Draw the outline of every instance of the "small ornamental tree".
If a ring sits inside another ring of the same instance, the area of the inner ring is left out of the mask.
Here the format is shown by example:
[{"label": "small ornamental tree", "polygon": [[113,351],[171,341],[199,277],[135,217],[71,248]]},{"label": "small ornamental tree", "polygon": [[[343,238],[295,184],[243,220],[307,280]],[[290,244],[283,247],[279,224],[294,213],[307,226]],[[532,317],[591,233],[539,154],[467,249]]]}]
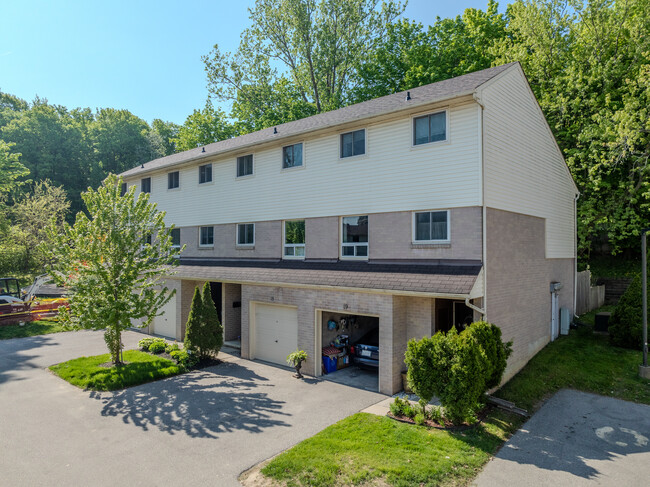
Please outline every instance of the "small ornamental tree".
[{"label": "small ornamental tree", "polygon": [[194,293],[188,318],[186,325],[184,341],[184,347],[185,349],[194,353],[200,354],[200,350],[199,347],[201,342],[202,306],[202,301],[200,289],[196,286]]},{"label": "small ornamental tree", "polygon": [[[51,227],[48,231],[51,244],[46,250],[49,258],[48,272],[58,285],[65,285],[70,292],[69,309],[60,308],[60,319],[74,329],[105,329],[105,338],[113,364],[122,364],[121,332],[133,326],[146,327],[175,293],[164,286],[164,277],[173,274],[172,267],[176,265],[178,251],[172,248],[171,228],[165,228],[164,212],[159,212],[146,193],[140,193],[136,199],[134,186],[123,197],[120,192],[122,180],[111,173],[97,190],[90,189],[81,195],[87,207],[87,213],[79,212],[73,227],[66,223],[61,227]],[[152,235],[151,242],[143,243],[146,235]]]},{"label": "small ornamental tree", "polygon": [[216,357],[221,349],[223,344],[223,328],[219,320],[217,311],[211,295],[210,283],[206,282],[203,288],[202,304],[203,306],[203,327],[202,334],[203,344],[202,348],[203,352],[206,356],[212,355]]}]

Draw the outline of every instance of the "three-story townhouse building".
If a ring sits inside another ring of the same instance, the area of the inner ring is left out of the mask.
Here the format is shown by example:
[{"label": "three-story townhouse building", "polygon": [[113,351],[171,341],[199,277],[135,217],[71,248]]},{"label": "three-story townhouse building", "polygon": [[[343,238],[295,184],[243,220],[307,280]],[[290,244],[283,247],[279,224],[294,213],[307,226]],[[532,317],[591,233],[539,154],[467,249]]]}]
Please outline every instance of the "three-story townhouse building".
[{"label": "three-story townhouse building", "polygon": [[283,364],[288,353],[303,348],[310,356],[303,370],[317,377],[322,374],[321,350],[342,334],[353,341],[374,328],[379,330],[378,390],[389,395],[400,390],[407,341],[483,318],[497,324],[514,347],[504,379],[509,378],[559,332],[560,320],[573,315],[576,262],[575,207],[578,191],[548,125],[518,62],[401,92],[151,161],[122,174],[126,185],[148,192],[174,229],[175,244],[185,245],[176,273],[166,283],[178,292],[155,321],[151,332],[182,340],[194,287],[210,281],[226,340],[241,340],[241,357]]}]

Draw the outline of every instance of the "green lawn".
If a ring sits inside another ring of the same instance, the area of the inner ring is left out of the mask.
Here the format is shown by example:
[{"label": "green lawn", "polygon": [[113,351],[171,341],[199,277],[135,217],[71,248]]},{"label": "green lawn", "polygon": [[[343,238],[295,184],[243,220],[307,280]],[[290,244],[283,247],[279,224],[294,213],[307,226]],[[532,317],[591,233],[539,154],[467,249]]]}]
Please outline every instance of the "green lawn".
[{"label": "green lawn", "polygon": [[644,380],[638,377],[638,367],[642,362],[642,352],[614,347],[610,345],[608,336],[592,334],[590,328],[572,331],[569,336],[561,337],[546,347],[531,360],[527,365],[495,395],[514,402],[519,406],[530,410],[538,407],[540,402],[562,388],[573,388],[579,390],[641,403],[650,404],[650,381]]},{"label": "green lawn", "polygon": [[184,370],[170,360],[139,351],[133,350],[124,352],[125,365],[118,367],[106,367],[100,366],[110,360],[109,354],[79,358],[51,366],[50,370],[63,379],[80,388],[104,391],[115,390],[157,380],[163,378],[179,374]]},{"label": "green lawn", "polygon": [[[397,422],[386,418],[360,413],[340,421],[273,459],[262,471],[263,475],[291,486],[307,486],[359,485],[377,478],[378,486],[384,483],[397,486],[416,485],[465,485],[470,483],[488,459],[523,422],[523,418],[492,409],[479,427],[461,432],[440,431]],[[562,388],[570,388],[650,404],[650,381],[638,378],[638,367],[642,359],[641,352],[611,347],[607,336],[592,334],[590,329],[585,327],[557,340],[546,347],[531,360],[528,365],[495,395],[514,402],[519,406],[534,412],[546,398]],[[583,322],[593,320],[592,314],[581,317]]]},{"label": "green lawn", "polygon": [[56,321],[45,321],[37,321],[26,323],[22,326],[17,324],[9,325],[0,325],[0,340],[15,338],[20,338],[55,333],[66,331],[65,327]]},{"label": "green lawn", "polygon": [[262,471],[264,475],[292,486],[306,485],[313,486],[358,485],[379,478],[395,486],[431,485],[464,483],[474,477],[488,459],[519,424],[519,420],[508,414],[495,411],[484,423],[475,428],[464,431],[452,432],[424,428],[398,422],[387,418],[359,412],[331,426],[272,460]]}]

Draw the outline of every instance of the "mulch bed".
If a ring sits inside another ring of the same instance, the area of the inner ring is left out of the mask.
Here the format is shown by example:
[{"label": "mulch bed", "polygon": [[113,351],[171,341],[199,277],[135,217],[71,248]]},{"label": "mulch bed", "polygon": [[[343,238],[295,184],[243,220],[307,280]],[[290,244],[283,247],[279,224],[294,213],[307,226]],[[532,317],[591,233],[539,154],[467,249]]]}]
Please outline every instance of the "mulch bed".
[{"label": "mulch bed", "polygon": [[[471,424],[464,423],[460,425],[456,425],[450,422],[445,420],[444,426],[440,424],[428,419],[421,425],[428,428],[449,431],[453,432],[460,431],[465,431],[476,427],[482,423],[492,406],[487,406],[481,410],[477,416],[478,420],[475,424]],[[407,416],[396,416],[389,412],[386,416],[394,420],[404,423],[416,425],[415,421],[411,418]]]}]

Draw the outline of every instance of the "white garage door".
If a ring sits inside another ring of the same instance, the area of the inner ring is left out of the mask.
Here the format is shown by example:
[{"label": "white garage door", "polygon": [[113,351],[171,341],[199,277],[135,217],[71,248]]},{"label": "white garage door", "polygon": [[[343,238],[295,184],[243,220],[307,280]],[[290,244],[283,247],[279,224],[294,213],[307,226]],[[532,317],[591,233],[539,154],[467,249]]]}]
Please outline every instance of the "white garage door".
[{"label": "white garage door", "polygon": [[174,339],[176,338],[176,296],[173,296],[166,305],[161,308],[163,314],[154,318],[153,325],[153,333]]},{"label": "white garage door", "polygon": [[286,357],[297,349],[297,333],[298,327],[297,308],[291,307],[261,304],[255,304],[255,327],[254,358],[270,362],[286,365]]}]

